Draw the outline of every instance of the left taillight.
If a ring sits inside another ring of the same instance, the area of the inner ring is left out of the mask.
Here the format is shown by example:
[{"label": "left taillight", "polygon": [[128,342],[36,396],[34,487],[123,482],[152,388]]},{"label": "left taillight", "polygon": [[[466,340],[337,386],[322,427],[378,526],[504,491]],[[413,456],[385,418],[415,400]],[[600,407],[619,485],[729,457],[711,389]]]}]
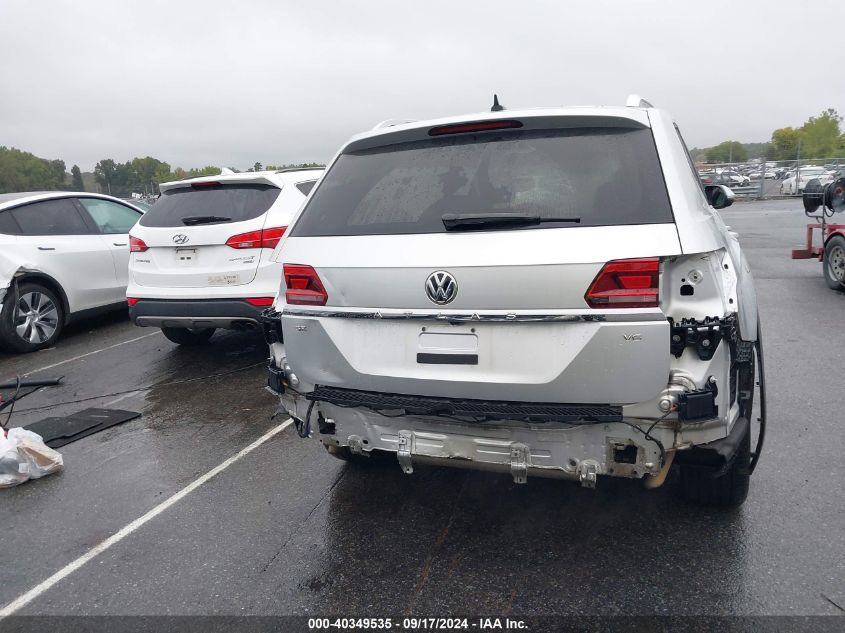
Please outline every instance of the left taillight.
[{"label": "left taillight", "polygon": [[143,252],[147,251],[149,247],[145,243],[144,241],[131,235],[129,237],[129,248],[130,252]]},{"label": "left taillight", "polygon": [[326,305],[328,298],[327,293],[315,269],[309,265],[289,264],[284,264],[283,272],[286,289],[286,303],[296,305]]},{"label": "left taillight", "polygon": [[237,249],[264,248],[275,248],[288,227],[274,227],[240,234],[230,237],[226,242],[227,246]]},{"label": "left taillight", "polygon": [[615,260],[607,262],[593,281],[585,296],[586,303],[592,308],[624,308],[655,307],[659,306],[659,258],[642,258],[638,259]]}]

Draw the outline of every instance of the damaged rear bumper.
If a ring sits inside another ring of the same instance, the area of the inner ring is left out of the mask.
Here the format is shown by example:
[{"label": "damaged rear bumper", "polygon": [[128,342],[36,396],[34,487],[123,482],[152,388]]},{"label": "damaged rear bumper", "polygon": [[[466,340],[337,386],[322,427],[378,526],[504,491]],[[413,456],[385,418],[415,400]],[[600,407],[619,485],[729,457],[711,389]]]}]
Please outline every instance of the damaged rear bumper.
[{"label": "damaged rear bumper", "polygon": [[[499,418],[476,422],[466,418],[466,409],[454,411],[460,418],[441,412],[428,416],[422,408],[409,415],[408,409],[396,410],[358,407],[335,394],[317,390],[307,396],[299,393],[284,382],[283,371],[272,367],[269,382],[277,382],[280,370],[284,392],[279,394],[282,406],[295,421],[302,434],[314,433],[324,445],[348,448],[352,453],[367,456],[374,450],[395,453],[403,472],[411,474],[415,464],[423,463],[510,473],[516,483],[525,483],[529,476],[560,478],[578,481],[584,486],[594,487],[598,475],[637,478],[658,474],[663,464],[664,454],[657,442],[668,448],[672,446],[674,431],[669,428],[654,428],[650,439],[610,408],[597,412],[608,417],[603,420],[583,417],[566,422],[529,418],[534,414],[529,403],[482,403],[497,410]],[[507,419],[506,405],[512,405],[522,419]],[[431,399],[418,398],[421,407],[428,406]],[[551,405],[539,404],[536,408],[548,410]],[[574,413],[573,405],[555,405],[570,408],[569,413]],[[455,401],[465,407],[467,401]]]}]

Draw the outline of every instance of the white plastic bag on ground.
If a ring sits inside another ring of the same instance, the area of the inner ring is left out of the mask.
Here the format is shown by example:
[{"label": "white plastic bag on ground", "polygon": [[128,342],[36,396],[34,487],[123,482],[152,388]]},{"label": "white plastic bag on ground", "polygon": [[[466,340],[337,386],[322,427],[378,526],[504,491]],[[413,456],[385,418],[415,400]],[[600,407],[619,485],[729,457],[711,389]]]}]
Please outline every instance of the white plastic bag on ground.
[{"label": "white plastic bag on ground", "polygon": [[57,472],[63,468],[63,459],[60,453],[48,447],[39,435],[35,433],[22,428],[12,428],[5,435],[0,429],[0,488],[16,486],[30,479],[36,479]]}]

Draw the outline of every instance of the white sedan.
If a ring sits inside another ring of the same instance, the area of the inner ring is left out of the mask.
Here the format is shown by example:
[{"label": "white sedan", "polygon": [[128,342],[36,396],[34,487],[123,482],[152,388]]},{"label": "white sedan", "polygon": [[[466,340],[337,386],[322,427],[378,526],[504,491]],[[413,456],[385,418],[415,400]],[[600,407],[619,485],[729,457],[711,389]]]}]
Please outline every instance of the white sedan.
[{"label": "white sedan", "polygon": [[71,319],[109,309],[125,307],[129,252],[128,233],[142,214],[140,210],[119,199],[97,194],[60,192],[30,193],[0,194],[0,347],[17,352],[30,352],[50,346],[57,340],[64,325]]},{"label": "white sedan", "polygon": [[780,191],[781,195],[789,195],[802,194],[807,184],[814,179],[818,179],[822,185],[829,183],[833,180],[828,171],[821,167],[807,167],[799,170],[790,172],[788,176],[783,180],[780,186]]}]

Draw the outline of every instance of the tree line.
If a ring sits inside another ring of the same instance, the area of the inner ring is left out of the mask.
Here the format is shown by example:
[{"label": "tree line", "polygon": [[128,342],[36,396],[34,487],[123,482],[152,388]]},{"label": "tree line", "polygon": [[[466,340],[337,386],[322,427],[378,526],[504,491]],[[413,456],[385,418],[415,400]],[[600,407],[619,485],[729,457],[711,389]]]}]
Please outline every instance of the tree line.
[{"label": "tree line", "polygon": [[64,188],[67,177],[65,163],[61,160],[49,160],[40,158],[28,152],[0,145],[0,193],[26,191],[55,190]]},{"label": "tree line", "polygon": [[[214,166],[186,169],[179,167],[171,168],[170,164],[152,157],[137,157],[122,163],[109,158],[98,161],[93,172],[82,172],[78,165],[74,165],[68,173],[64,161],[44,159],[19,149],[0,146],[0,193],[31,191],[49,191],[56,190],[91,191],[126,197],[134,193],[154,195],[158,192],[157,185],[165,182],[200,176],[221,174],[221,168]],[[246,170],[229,167],[233,172],[248,171],[275,170],[294,167],[298,168],[317,167],[319,163],[307,163],[263,166],[259,161]]]},{"label": "tree line", "polygon": [[769,143],[745,143],[729,140],[709,148],[695,149],[691,151],[695,160],[711,163],[734,162],[744,162],[751,158],[763,158],[774,161],[783,160],[818,159],[845,158],[845,138],[840,125],[843,119],[833,108],[825,109],[819,116],[810,117],[801,127],[784,127],[773,131]]}]

